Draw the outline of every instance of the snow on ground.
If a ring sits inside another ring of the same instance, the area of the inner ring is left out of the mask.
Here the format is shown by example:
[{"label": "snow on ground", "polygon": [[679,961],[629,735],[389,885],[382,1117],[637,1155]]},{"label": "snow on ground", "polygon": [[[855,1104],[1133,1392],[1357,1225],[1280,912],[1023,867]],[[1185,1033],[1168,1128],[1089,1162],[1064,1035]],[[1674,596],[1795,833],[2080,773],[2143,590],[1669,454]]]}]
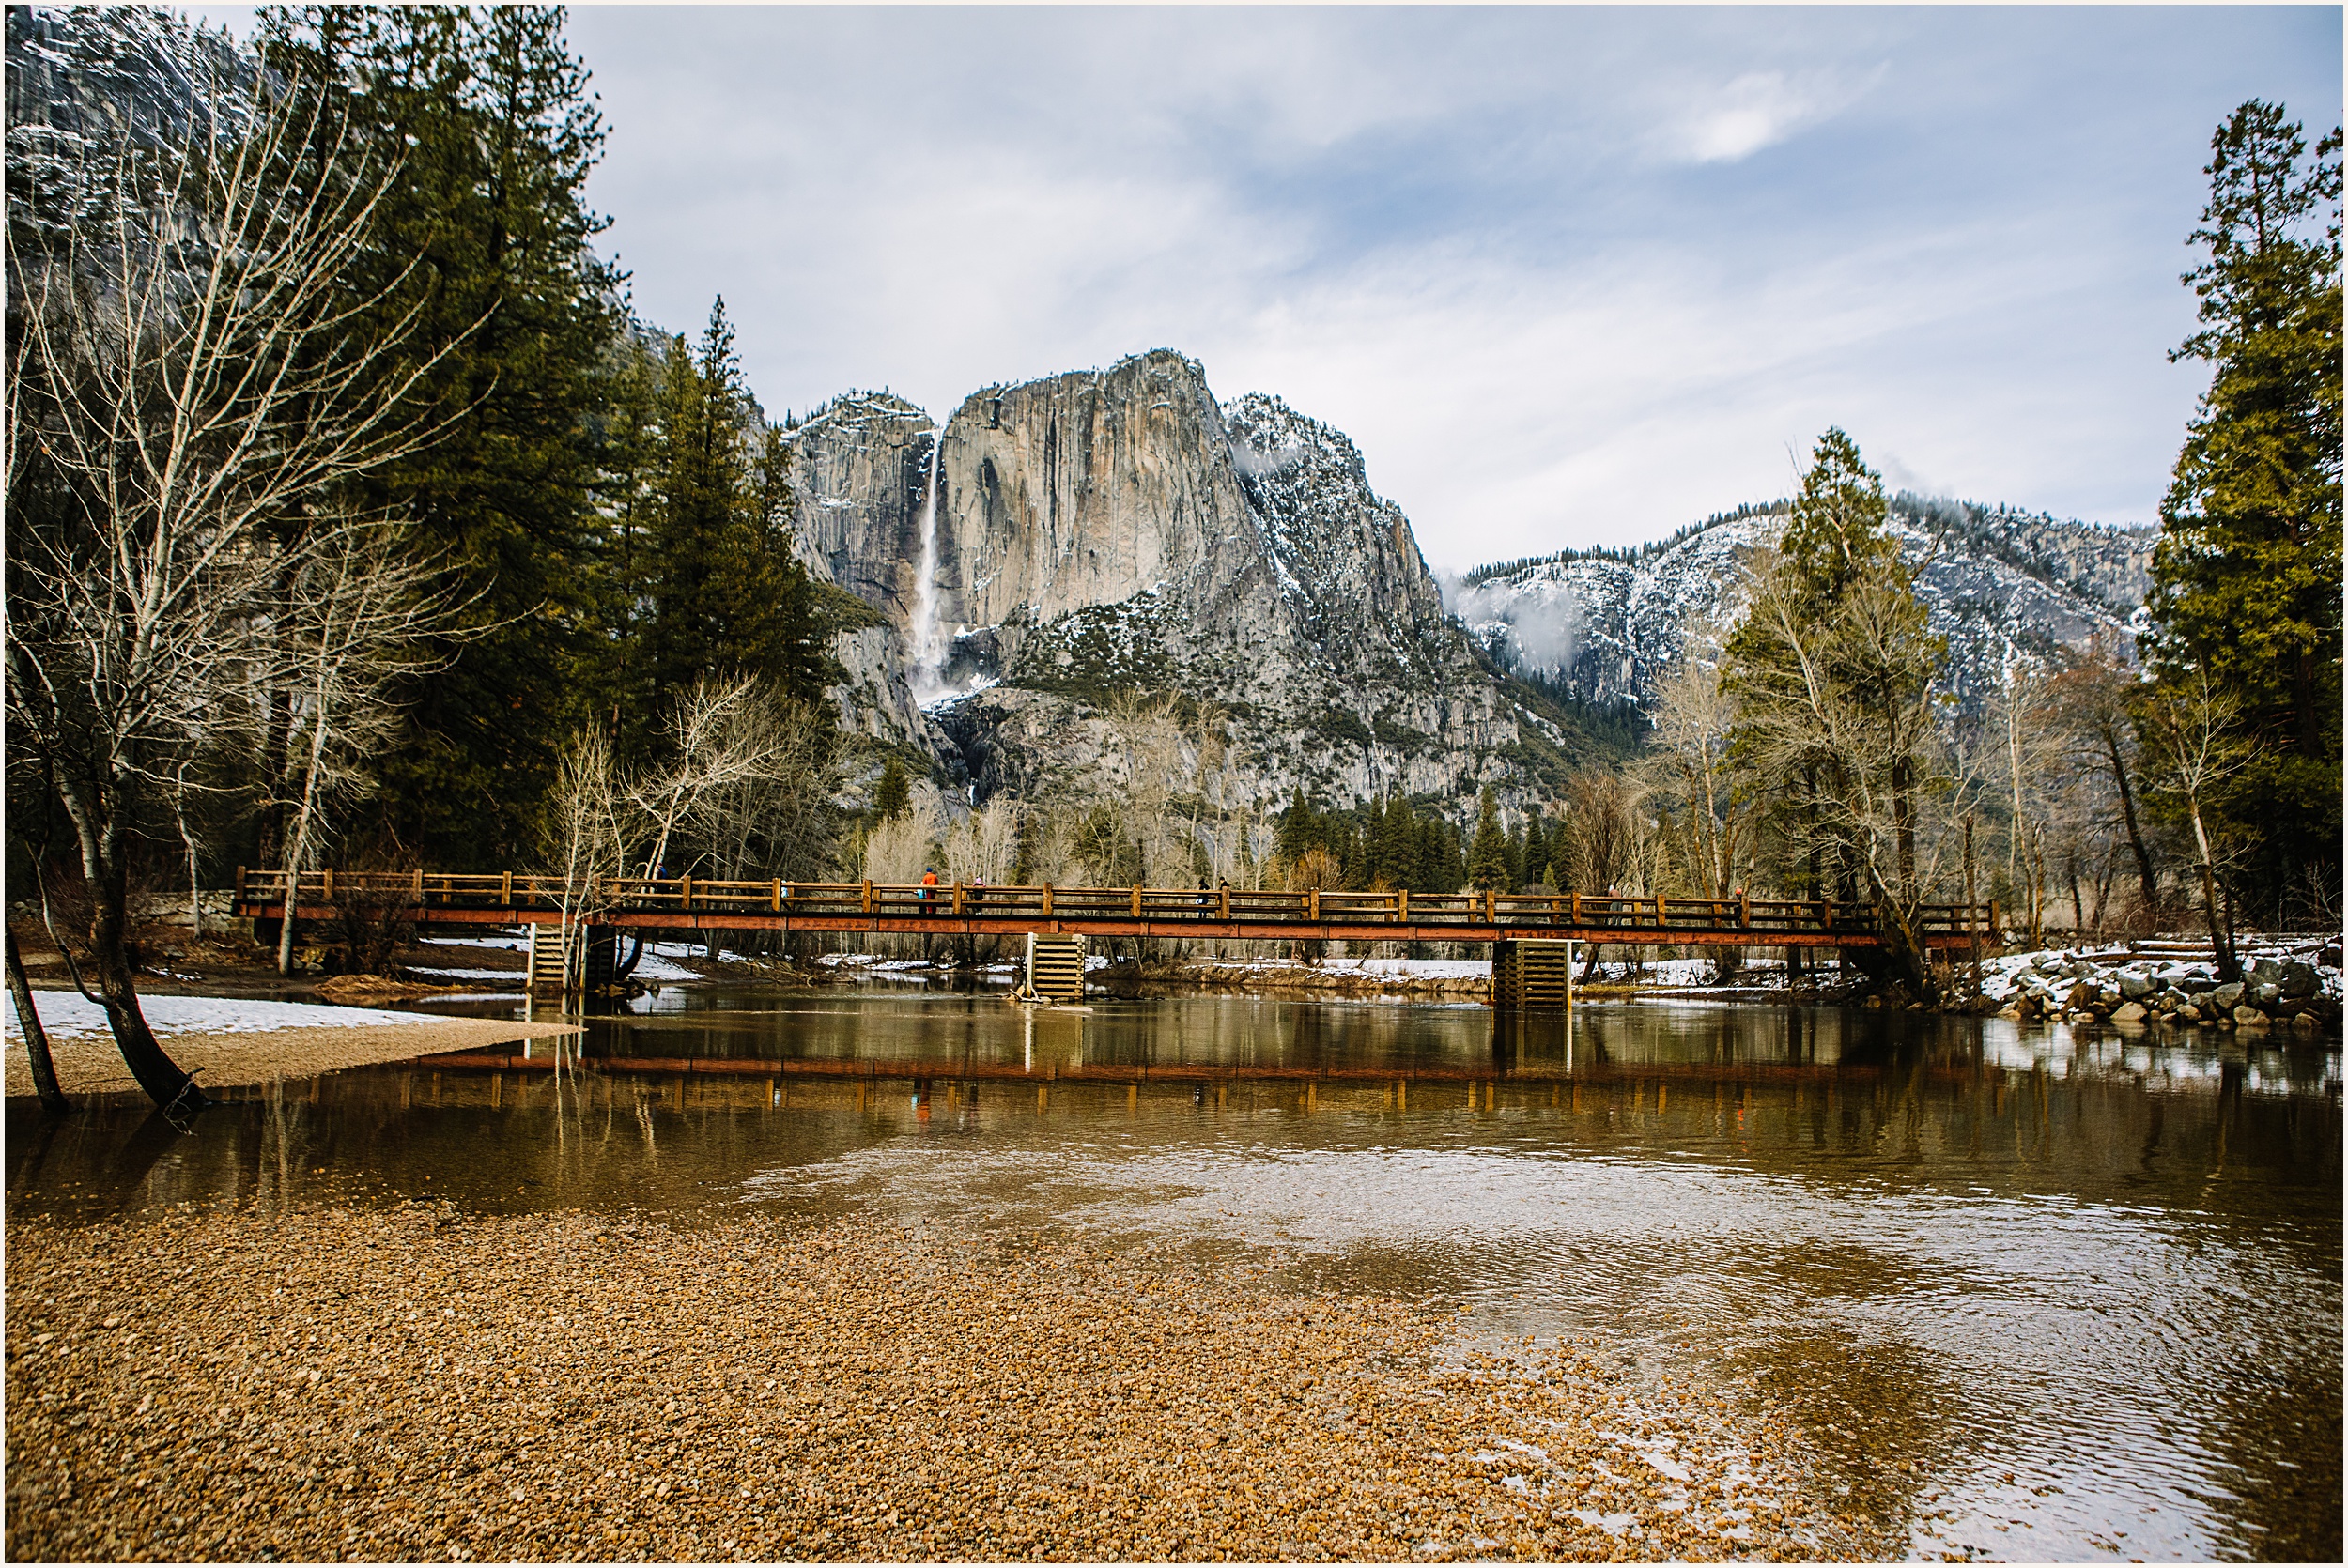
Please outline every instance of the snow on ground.
[{"label": "snow on ground", "polygon": [[[2002,1002],[2031,994],[2067,993],[2078,981],[2087,980],[2141,995],[2206,992],[2217,986],[2214,959],[2133,951],[2124,948],[2082,946],[2008,954],[1982,961],[1982,996]],[[2318,993],[2334,999],[2342,995],[2342,974],[2339,967],[2309,962],[2320,954],[2323,943],[2261,941],[2253,938],[2240,942],[2237,951],[2246,971],[2263,971],[2278,981],[2283,965],[2311,966]]]},{"label": "snow on ground", "polygon": [[431,976],[442,980],[470,979],[512,980],[524,977],[524,972],[511,969],[460,968],[406,966],[406,973],[416,976]]},{"label": "snow on ground", "polygon": [[[141,997],[141,1011],[159,1038],[181,1034],[257,1033],[289,1028],[394,1024],[414,1025],[419,1014],[318,1004],[287,1003],[240,998],[159,996]],[[103,1011],[75,992],[35,991],[36,1011],[46,1034],[59,1040],[105,1036],[110,1032]],[[6,1035],[13,1038],[19,1032],[13,1007],[3,1009]]]},{"label": "snow on ground", "polygon": [[448,946],[507,949],[527,952],[530,941],[525,931],[503,930],[489,935],[463,937],[428,936],[417,939],[419,946]]},{"label": "snow on ground", "polygon": [[1197,959],[1190,962],[1220,968],[1265,973],[1296,972],[1326,975],[1360,974],[1369,976],[1420,979],[1487,978],[1491,971],[1490,961],[1472,960],[1437,960],[1397,958],[1350,958],[1325,959],[1311,966],[1290,958]]}]

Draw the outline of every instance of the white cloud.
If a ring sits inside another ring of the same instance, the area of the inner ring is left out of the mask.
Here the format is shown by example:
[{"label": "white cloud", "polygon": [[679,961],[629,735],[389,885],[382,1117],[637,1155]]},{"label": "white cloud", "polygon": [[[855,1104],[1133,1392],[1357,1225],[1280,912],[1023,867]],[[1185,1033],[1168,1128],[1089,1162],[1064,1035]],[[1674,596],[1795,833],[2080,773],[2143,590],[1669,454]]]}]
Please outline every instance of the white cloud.
[{"label": "white cloud", "polygon": [[1746,71],[1688,104],[1663,126],[1661,137],[1667,156],[1696,163],[1734,163],[1830,117],[1854,100],[1880,72],[1857,85],[1841,85],[1818,74],[1797,80],[1780,70]]},{"label": "white cloud", "polygon": [[1348,431],[1439,567],[1657,535],[1716,509],[1787,493],[1819,430],[1840,423],[1877,463],[1969,495],[2115,521],[2149,516],[2201,377],[2161,358],[2191,327],[2191,297],[2177,286],[2211,124],[2249,92],[2283,97],[2313,125],[2338,119],[2338,12],[2283,8],[1638,10],[1565,8],[580,7],[569,14],[611,128],[593,190],[648,318],[690,332],[723,291],[753,387],[773,412],[884,383],[941,415],[981,385],[1094,366],[1156,346],[1200,357],[1221,396],[1261,388]]}]

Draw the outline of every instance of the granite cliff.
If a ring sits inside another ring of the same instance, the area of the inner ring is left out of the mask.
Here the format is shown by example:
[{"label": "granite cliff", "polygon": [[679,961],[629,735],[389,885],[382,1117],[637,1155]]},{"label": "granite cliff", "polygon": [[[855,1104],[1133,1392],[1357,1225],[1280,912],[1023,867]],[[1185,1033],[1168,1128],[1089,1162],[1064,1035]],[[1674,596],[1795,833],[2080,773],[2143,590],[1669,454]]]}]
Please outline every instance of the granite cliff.
[{"label": "granite cliff", "polygon": [[1486,783],[1540,779],[1596,751],[1568,717],[1496,674],[1451,619],[1402,514],[1369,489],[1360,454],[1342,434],[1259,393],[1221,407],[1196,361],[1157,350],[1101,370],[981,390],[937,427],[901,399],[860,393],[826,404],[794,431],[798,512],[810,565],[878,614],[919,713],[893,702],[887,722],[985,792],[1079,792],[1116,746],[1104,715],[1120,691],[1177,696],[1189,715],[1202,708],[1231,749],[1231,786],[1245,799],[1304,790],[1345,801],[1389,791],[1455,799]]},{"label": "granite cliff", "polygon": [[[1445,600],[1399,510],[1371,491],[1360,453],[1343,434],[1259,392],[1220,406],[1197,362],[1160,349],[1097,370],[980,390],[938,425],[891,394],[851,393],[820,408],[794,432],[799,524],[810,566],[866,607],[870,622],[841,638],[842,721],[873,737],[917,748],[976,793],[1087,794],[1122,780],[1125,761],[1107,716],[1120,693],[1175,694],[1189,715],[1204,709],[1232,749],[1226,787],[1242,802],[1303,791],[1342,803],[1390,791],[1459,802],[1489,781],[1508,796],[1546,793],[1571,766],[1607,751],[1557,700],[1645,709],[1694,629],[1734,623],[1748,561],[1783,529],[1783,503],[1744,507],[1634,551],[1571,552],[1471,572]],[[2049,659],[2099,635],[2131,648],[2155,532],[1900,495],[1891,519],[1948,656],[1942,678],[1966,710],[1978,711],[2013,658]]]}]

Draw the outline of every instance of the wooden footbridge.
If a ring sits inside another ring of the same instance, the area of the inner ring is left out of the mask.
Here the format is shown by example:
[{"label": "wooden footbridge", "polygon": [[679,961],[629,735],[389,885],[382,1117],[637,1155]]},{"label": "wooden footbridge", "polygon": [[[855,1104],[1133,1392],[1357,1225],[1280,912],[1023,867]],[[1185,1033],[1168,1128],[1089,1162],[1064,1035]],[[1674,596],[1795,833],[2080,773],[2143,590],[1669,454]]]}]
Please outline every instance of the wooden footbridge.
[{"label": "wooden footbridge", "polygon": [[[1492,943],[1537,937],[1609,944],[1865,948],[1881,941],[1866,906],[1831,899],[1697,899],[1614,895],[1244,890],[1236,888],[1071,887],[944,884],[936,885],[603,877],[567,885],[561,878],[518,873],[367,872],[252,870],[237,869],[235,913],[247,918],[326,920],[351,896],[403,903],[421,924],[461,926],[582,925],[635,930],[895,933],[1012,937],[1031,934],[1276,941],[1305,940]],[[1916,921],[1924,945],[1945,949],[1996,942],[1997,910],[1994,903],[1923,905]]]}]

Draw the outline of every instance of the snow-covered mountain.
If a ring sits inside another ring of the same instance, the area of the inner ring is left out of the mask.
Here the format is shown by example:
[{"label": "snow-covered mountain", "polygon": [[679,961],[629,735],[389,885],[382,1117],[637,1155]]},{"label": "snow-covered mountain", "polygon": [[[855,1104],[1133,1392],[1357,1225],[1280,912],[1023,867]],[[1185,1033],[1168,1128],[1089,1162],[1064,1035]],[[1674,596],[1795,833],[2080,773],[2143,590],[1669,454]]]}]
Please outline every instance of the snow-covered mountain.
[{"label": "snow-covered mountain", "polygon": [[[1756,549],[1774,544],[1785,522],[1782,503],[1715,517],[1661,544],[1633,551],[1572,554],[1469,572],[1451,592],[1452,609],[1495,661],[1582,700],[1649,705],[1661,677],[1679,661],[1691,635],[1723,634],[1742,611],[1749,560]],[[1969,709],[1995,688],[2006,663],[2016,655],[2045,660],[2061,648],[2082,648],[2098,632],[2131,649],[2146,590],[2154,528],[2103,528],[2015,511],[1901,495],[1892,503],[1891,521],[1936,632],[1949,639],[1946,681]]]}]

